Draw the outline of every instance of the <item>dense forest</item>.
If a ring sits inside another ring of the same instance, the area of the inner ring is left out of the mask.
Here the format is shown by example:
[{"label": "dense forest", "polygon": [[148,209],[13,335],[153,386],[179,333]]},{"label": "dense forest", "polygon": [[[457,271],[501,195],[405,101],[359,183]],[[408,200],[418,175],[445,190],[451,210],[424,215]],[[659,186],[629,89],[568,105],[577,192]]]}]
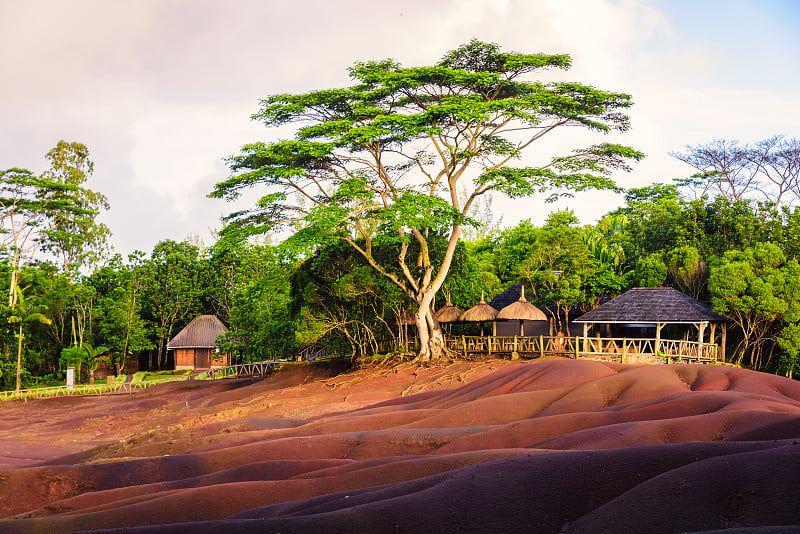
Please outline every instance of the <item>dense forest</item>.
[{"label": "dense forest", "polygon": [[[250,144],[228,160],[233,175],[217,184],[209,196],[235,200],[243,189],[265,185],[266,192],[253,209],[230,214],[214,243],[161,241],[152,250],[121,257],[109,245],[110,230],[96,219],[110,205],[102,194],[87,187],[94,168],[85,145],[62,141],[46,155],[51,168],[38,175],[22,167],[0,171],[1,287],[9,297],[0,307],[0,387],[10,389],[61,376],[66,366],[80,364],[90,374],[103,362],[123,374],[132,365],[153,369],[170,367],[167,342],[197,314],[215,314],[231,329],[219,346],[241,362],[292,357],[307,346],[323,346],[331,353],[357,357],[397,349],[400,319],[413,317],[423,361],[441,356],[444,333],[432,313],[447,301],[465,309],[519,281],[532,290],[528,299],[552,312],[559,330],[568,330],[568,312],[587,311],[635,286],[671,286],[707,303],[731,321],[726,354],[732,363],[792,376],[800,365],[800,141],[779,136],[749,145],[720,139],[673,154],[697,174],[622,192],[610,176],[645,155],[629,147],[605,143],[574,150],[535,167],[514,167],[529,144],[562,127],[578,127],[597,133],[627,130],[630,96],[573,83],[526,82],[523,75],[547,68],[569,68],[570,56],[505,53],[496,45],[473,41],[447,54],[434,67],[404,68],[392,61],[357,63],[351,70],[354,87],[268,97],[254,118],[270,126],[299,122],[295,140]],[[528,220],[504,229],[496,223],[491,198],[494,193],[522,199],[543,194],[553,199],[588,190],[615,190],[625,201],[593,225],[583,225],[573,211],[554,211],[540,227]],[[270,241],[286,228],[292,235],[281,242]]]},{"label": "dense forest", "polygon": [[[96,346],[108,347],[104,354],[120,373],[133,361],[154,369],[168,366],[165,343],[197,314],[215,314],[232,329],[222,344],[241,361],[291,357],[304,347],[319,344],[341,355],[374,354],[397,342],[399,319],[414,303],[349,246],[335,241],[308,252],[224,232],[210,247],[193,241],[162,241],[148,254],[136,253],[127,258],[111,254],[105,241],[71,251],[68,233],[109,234],[92,220],[97,210],[84,199],[100,198],[74,179],[76,189],[56,189],[63,196],[50,202],[47,179],[62,184],[52,170],[39,177],[14,168],[4,172],[6,233],[1,282],[9,298],[2,306],[2,388],[15,388],[17,350],[20,346],[22,387],[42,377],[58,377],[68,363],[84,361],[87,369],[97,368]],[[622,205],[594,224],[582,226],[572,211],[554,211],[540,227],[527,220],[506,229],[492,224],[491,203],[476,207],[473,217],[483,224],[459,240],[450,273],[436,300],[439,308],[447,298],[464,310],[486,295],[488,299],[519,281],[536,291],[529,300],[552,309],[589,309],[635,286],[671,286],[710,304],[736,327],[727,347],[730,362],[787,376],[797,370],[800,341],[800,210],[773,202],[735,198],[724,189],[696,195],[699,178],[629,190]],[[446,236],[430,236],[432,256],[445,254]],[[84,150],[84,167],[91,168],[83,145],[59,143],[62,151]],[[393,245],[388,244],[374,254],[391,256]],[[718,175],[709,173],[707,180],[720,185]],[[27,230],[18,226],[22,219],[33,226]],[[80,165],[69,170],[74,178]],[[7,202],[16,193],[16,205]],[[53,232],[59,223],[67,229]]]}]

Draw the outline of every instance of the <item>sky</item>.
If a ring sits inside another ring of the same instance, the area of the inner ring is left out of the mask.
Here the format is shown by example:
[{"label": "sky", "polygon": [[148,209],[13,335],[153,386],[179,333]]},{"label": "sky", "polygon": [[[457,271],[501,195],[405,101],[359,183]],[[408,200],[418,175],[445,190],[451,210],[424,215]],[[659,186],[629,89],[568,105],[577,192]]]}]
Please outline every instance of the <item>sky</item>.
[{"label": "sky", "polygon": [[[434,64],[447,52],[476,37],[515,52],[567,53],[573,58],[573,68],[544,76],[632,94],[631,129],[621,136],[587,136],[575,128],[534,150],[533,157],[545,157],[555,148],[614,140],[633,147],[648,155],[629,172],[614,175],[621,187],[637,187],[691,175],[693,170],[669,155],[719,138],[751,143],[778,134],[800,139],[800,2],[789,0],[407,0],[398,3],[367,0],[0,0],[0,170],[18,166],[39,173],[47,169],[45,154],[62,139],[86,144],[96,169],[86,186],[107,196],[112,208],[99,217],[111,229],[113,250],[125,255],[137,249],[149,253],[161,239],[196,239],[211,246],[222,216],[245,206],[206,197],[216,183],[230,176],[224,159],[237,153],[243,144],[289,138],[291,131],[270,129],[250,119],[262,98],[274,93],[291,93],[350,85],[346,70],[356,61],[392,58],[407,66]],[[569,208],[587,225],[624,202],[621,194],[587,193],[546,206],[540,199],[492,199],[496,217],[509,227],[528,217],[541,224],[551,210]]]}]

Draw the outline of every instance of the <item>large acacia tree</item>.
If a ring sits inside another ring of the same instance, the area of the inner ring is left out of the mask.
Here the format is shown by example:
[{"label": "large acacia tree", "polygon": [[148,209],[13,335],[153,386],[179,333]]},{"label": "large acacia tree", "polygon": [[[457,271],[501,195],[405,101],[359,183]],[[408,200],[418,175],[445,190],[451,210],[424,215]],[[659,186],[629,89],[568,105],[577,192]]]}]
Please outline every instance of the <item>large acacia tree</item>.
[{"label": "large acacia tree", "polygon": [[[570,56],[502,52],[497,45],[474,40],[448,53],[434,66],[406,68],[391,60],[357,63],[349,71],[355,85],[344,88],[268,96],[253,117],[269,126],[297,124],[295,139],[247,145],[228,161],[234,175],[216,185],[211,197],[234,199],[245,189],[262,185],[266,192],[253,209],[234,213],[225,218],[229,224],[264,233],[286,224],[300,228],[290,240],[299,244],[317,244],[340,239],[356,249],[369,264],[417,303],[416,320],[421,343],[420,360],[436,359],[443,351],[442,331],[432,316],[432,301],[446,278],[463,224],[472,223],[466,215],[479,197],[494,190],[516,198],[549,191],[550,196],[588,189],[614,189],[608,173],[643,155],[629,148],[613,144],[599,144],[553,157],[535,166],[520,165],[523,151],[553,131],[572,125],[602,132],[627,130],[630,120],[620,111],[631,105],[630,95],[599,90],[579,83],[545,83],[528,79],[530,74],[547,68],[569,68]],[[433,261],[429,253],[428,236],[446,234],[449,246],[441,261]],[[375,242],[393,242],[397,255],[387,264],[373,256]],[[417,242],[419,253],[409,258],[411,241]]]}]

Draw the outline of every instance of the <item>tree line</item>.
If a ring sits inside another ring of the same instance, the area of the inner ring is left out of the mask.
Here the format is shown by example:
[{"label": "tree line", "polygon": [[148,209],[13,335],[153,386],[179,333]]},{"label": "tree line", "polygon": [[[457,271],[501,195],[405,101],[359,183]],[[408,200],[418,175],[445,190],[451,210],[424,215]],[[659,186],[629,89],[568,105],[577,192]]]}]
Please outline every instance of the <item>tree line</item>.
[{"label": "tree line", "polygon": [[[3,240],[0,284],[9,296],[0,321],[1,387],[18,387],[38,377],[58,375],[67,363],[81,363],[90,371],[104,358],[121,373],[132,357],[153,369],[168,366],[166,342],[196,314],[215,313],[231,328],[221,347],[244,361],[286,356],[315,343],[354,357],[399,347],[399,324],[411,317],[420,338],[420,361],[442,357],[445,333],[432,314],[447,300],[466,308],[518,281],[533,289],[530,299],[551,310],[558,329],[568,332],[570,311],[587,310],[633,286],[671,285],[710,304],[737,327],[731,352],[736,363],[793,374],[798,360],[798,246],[800,143],[778,136],[749,146],[721,139],[673,154],[697,170],[693,176],[623,192],[610,177],[645,155],[630,147],[605,142],[558,153],[532,163],[522,157],[539,140],[576,127],[598,135],[629,130],[630,95],[570,82],[539,82],[531,77],[544,69],[569,69],[570,56],[505,52],[497,45],[474,40],[450,52],[432,66],[407,68],[391,60],[357,63],[350,71],[354,86],[267,97],[254,117],[270,127],[296,123],[294,139],[249,144],[228,160],[232,172],[209,195],[231,200],[248,188],[262,189],[262,198],[250,209],[229,214],[214,244],[162,240],[149,254],[115,255],[108,245],[109,230],[95,219],[108,205],[104,196],[86,187],[94,168],[85,145],[61,141],[47,156],[51,168],[39,175],[16,167],[0,172],[0,220]],[[527,220],[504,230],[492,221],[491,196],[561,198],[586,190],[611,190],[625,194],[625,203],[593,225],[581,226],[572,211],[553,212],[540,227]],[[270,241],[282,229],[291,236],[277,244]]]}]

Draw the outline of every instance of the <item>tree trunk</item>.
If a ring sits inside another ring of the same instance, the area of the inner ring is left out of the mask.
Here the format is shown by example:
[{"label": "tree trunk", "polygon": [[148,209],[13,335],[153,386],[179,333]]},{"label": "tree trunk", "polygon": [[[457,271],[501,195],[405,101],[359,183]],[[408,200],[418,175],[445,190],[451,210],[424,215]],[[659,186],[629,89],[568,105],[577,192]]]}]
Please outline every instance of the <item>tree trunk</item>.
[{"label": "tree trunk", "polygon": [[156,357],[156,361],[157,369],[159,370],[161,369],[162,353],[164,346],[164,338],[162,335],[159,340],[159,342]]},{"label": "tree trunk", "polygon": [[21,324],[20,327],[18,337],[17,365],[16,370],[16,391],[19,392],[21,388],[21,358],[22,348],[23,332]]},{"label": "tree trunk", "polygon": [[[417,361],[423,362],[436,361],[440,359],[445,353],[445,345],[443,333],[440,324],[434,319],[430,307],[429,303],[426,305],[421,305],[415,317],[420,342],[420,346]],[[423,299],[423,304],[427,301]]]}]

